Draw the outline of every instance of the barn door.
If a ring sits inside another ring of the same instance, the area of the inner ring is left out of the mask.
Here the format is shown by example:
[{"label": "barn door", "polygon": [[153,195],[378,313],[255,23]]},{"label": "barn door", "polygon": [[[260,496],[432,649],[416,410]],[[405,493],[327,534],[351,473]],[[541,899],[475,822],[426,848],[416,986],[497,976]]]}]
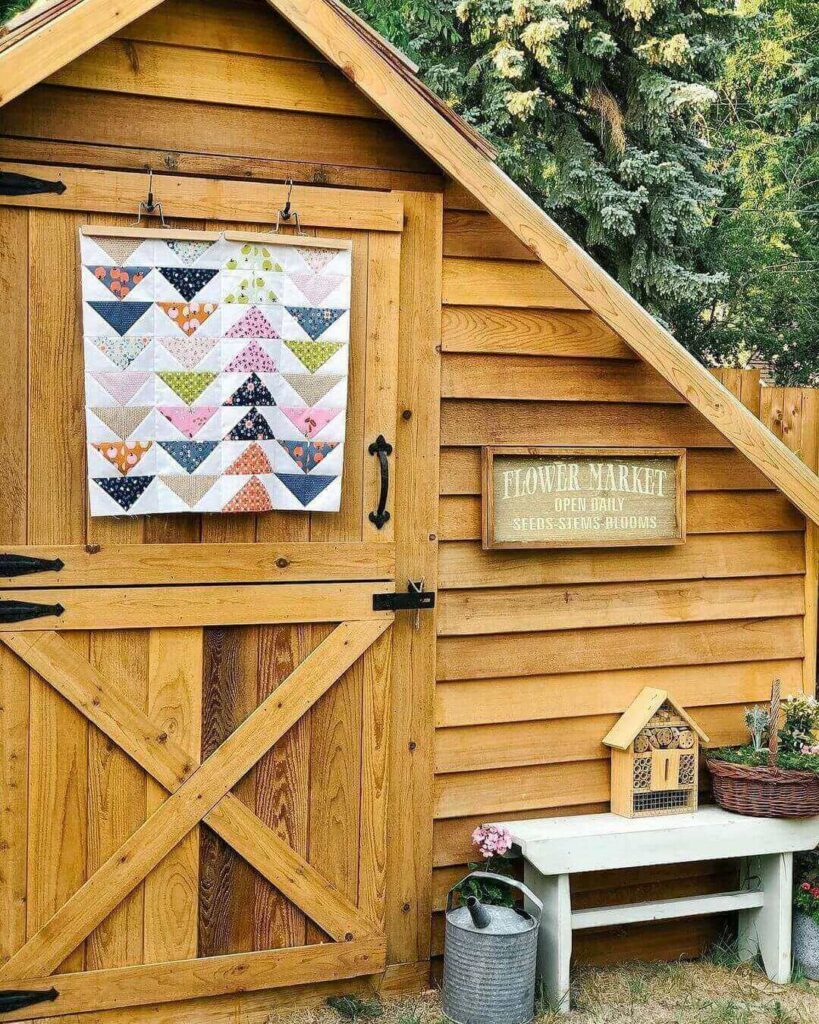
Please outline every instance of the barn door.
[{"label": "barn door", "polygon": [[[0,394],[8,414],[0,448],[0,738],[3,797],[0,842],[0,1022],[188,1000],[373,974],[383,969],[388,717],[393,617],[383,598],[396,590],[392,516],[379,526],[372,521],[384,480],[381,459],[369,449],[379,436],[395,437],[401,200],[389,194],[302,189],[300,215],[309,232],[351,238],[353,271],[350,382],[342,505],[339,514],[279,513],[91,520],[86,509],[77,233],[80,223],[128,224],[129,187],[138,192],[141,176],[95,172],[92,194],[22,198],[15,209],[0,206],[0,314],[9,331],[10,358]],[[175,221],[174,227],[246,229],[276,209],[277,187],[226,183],[237,202],[221,201],[216,187],[208,220]],[[239,207],[251,224],[228,222],[226,211]],[[105,197],[99,213],[87,211],[95,196]],[[395,493],[389,486],[386,511],[395,510]]]}]

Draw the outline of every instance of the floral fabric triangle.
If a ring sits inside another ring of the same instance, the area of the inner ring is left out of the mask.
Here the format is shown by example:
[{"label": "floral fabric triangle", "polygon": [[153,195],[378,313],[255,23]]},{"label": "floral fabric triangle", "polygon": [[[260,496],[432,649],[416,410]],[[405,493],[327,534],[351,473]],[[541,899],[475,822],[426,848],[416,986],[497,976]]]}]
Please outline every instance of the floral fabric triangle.
[{"label": "floral fabric triangle", "polygon": [[314,341],[327,331],[347,310],[343,309],[331,308],[326,309],[322,308],[287,306],[286,309],[304,331]]},{"label": "floral fabric triangle", "polygon": [[90,375],[96,382],[100,384],[117,403],[123,406],[127,405],[153,376],[149,371],[96,371]]},{"label": "floral fabric triangle", "polygon": [[198,372],[190,371],[160,371],[156,375],[186,403],[190,406],[199,398],[218,376],[217,372],[203,371]]},{"label": "floral fabric triangle", "polygon": [[225,367],[225,372],[246,372],[250,371],[269,372],[275,372],[277,368],[274,360],[262,347],[258,341],[254,340],[233,357]]},{"label": "floral fabric triangle", "polygon": [[339,442],[307,441],[280,440],[278,442],[300,469],[306,473],[310,472],[320,465],[337,446]]},{"label": "floral fabric triangle", "polygon": [[188,336],[192,336],[215,312],[218,304],[211,302],[200,303],[196,302],[186,303],[162,301],[157,304],[169,318],[173,322]]},{"label": "floral fabric triangle", "polygon": [[343,347],[341,343],[331,342],[303,341],[285,341],[284,344],[311,373],[315,373],[320,368]]},{"label": "floral fabric triangle", "polygon": [[157,337],[157,343],[168,352],[182,365],[188,369],[192,369],[208,355],[219,341],[218,337],[213,337],[205,335],[199,335],[195,337],[181,336]]},{"label": "floral fabric triangle", "polygon": [[167,240],[165,244],[180,260],[186,266],[191,266],[195,263],[212,248],[213,243],[206,241],[197,241]]},{"label": "floral fabric triangle", "polygon": [[131,442],[108,442],[96,443],[92,446],[110,463],[114,466],[124,475],[137,466],[146,452],[151,448],[153,441],[144,442],[135,441]]},{"label": "floral fabric triangle", "polygon": [[153,340],[150,336],[127,336],[125,337],[100,337],[91,339],[96,348],[114,364],[122,370],[127,369],[134,360],[143,353]]},{"label": "floral fabric triangle", "polygon": [[193,473],[212,453],[216,449],[218,442],[214,441],[159,441],[160,446],[171,455],[173,459],[189,473]]},{"label": "floral fabric triangle", "polygon": [[275,339],[280,336],[261,311],[256,307],[251,307],[224,335],[229,338],[252,338]]},{"label": "floral fabric triangle", "polygon": [[125,299],[135,286],[140,284],[151,271],[151,267],[125,267],[89,266],[88,270],[93,274],[94,278],[104,284],[115,297],[120,300]]},{"label": "floral fabric triangle", "polygon": [[274,508],[269,494],[257,476],[253,476],[229,502],[223,507],[223,511],[236,513],[259,512],[269,511]]},{"label": "floral fabric triangle", "polygon": [[181,268],[175,267],[159,267],[158,271],[175,289],[186,302],[190,302],[217,274],[219,270],[185,267]]},{"label": "floral fabric triangle", "polygon": [[265,452],[258,443],[253,442],[244,450],[225,471],[225,475],[240,475],[267,474],[272,472],[273,468]]},{"label": "floral fabric triangle", "polygon": [[152,476],[131,476],[127,477],[95,478],[94,482],[125,511],[128,511],[145,492],[155,478]]},{"label": "floral fabric triangle", "polygon": [[280,409],[305,437],[310,438],[319,432],[343,410],[339,408],[326,408],[316,407],[312,408],[290,407],[281,406]]},{"label": "floral fabric triangle", "polygon": [[254,371],[244,382],[224,403],[225,406],[272,406],[276,404],[268,387]]},{"label": "floral fabric triangle", "polygon": [[236,441],[267,440],[274,440],[274,435],[269,423],[265,418],[256,408],[252,408],[232,429],[227,435],[227,439]]}]

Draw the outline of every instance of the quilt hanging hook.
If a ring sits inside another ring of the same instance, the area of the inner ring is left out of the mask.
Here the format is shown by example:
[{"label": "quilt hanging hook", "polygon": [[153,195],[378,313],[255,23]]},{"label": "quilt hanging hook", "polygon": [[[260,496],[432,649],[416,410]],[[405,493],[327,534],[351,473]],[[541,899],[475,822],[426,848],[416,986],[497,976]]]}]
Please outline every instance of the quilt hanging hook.
[{"label": "quilt hanging hook", "polygon": [[283,221],[286,225],[292,218],[295,224],[297,235],[303,235],[305,234],[301,227],[299,215],[298,211],[292,207],[292,195],[294,187],[294,182],[292,178],[288,178],[285,182],[287,189],[285,205],[277,211],[277,216],[274,231],[278,233]]},{"label": "quilt hanging hook", "polygon": [[142,220],[143,214],[150,216],[156,214],[160,217],[161,228],[167,227],[162,208],[162,202],[154,202],[153,184],[153,172],[152,167],[148,167],[148,182],[146,199],[139,202],[137,220],[132,222],[132,226],[140,226]]}]

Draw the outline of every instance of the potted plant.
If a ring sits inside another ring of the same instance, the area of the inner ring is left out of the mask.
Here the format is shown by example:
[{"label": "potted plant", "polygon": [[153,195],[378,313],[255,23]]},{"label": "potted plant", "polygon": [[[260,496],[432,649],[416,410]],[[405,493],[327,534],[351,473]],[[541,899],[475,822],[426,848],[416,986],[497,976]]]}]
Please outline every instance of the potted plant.
[{"label": "potted plant", "polygon": [[[761,708],[746,712],[746,722],[753,741],[743,746],[708,750],[706,761],[711,774],[715,799],[718,805],[735,813],[763,817],[805,817],[819,814],[819,748],[815,736],[819,721],[819,702],[809,695],[797,695],[781,700],[779,679],[773,683],[770,710],[767,722]],[[780,716],[784,720],[780,729]]]},{"label": "potted plant", "polygon": [[795,884],[793,900],[794,909],[792,937],[792,955],[806,976],[813,980],[819,980],[819,850],[795,857]]}]

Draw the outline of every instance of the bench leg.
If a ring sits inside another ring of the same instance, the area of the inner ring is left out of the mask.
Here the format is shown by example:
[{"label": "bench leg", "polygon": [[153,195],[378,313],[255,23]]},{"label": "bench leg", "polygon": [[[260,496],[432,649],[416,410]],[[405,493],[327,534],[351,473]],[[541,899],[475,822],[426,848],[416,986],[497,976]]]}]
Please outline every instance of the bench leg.
[{"label": "bench leg", "polygon": [[569,880],[569,875],[544,876],[531,865],[525,861],[525,883],[543,903],[543,912],[538,940],[537,972],[551,1008],[562,1013],[568,1013],[570,1008],[570,962],[572,943],[571,910]]},{"label": "bench leg", "polygon": [[782,984],[787,983],[791,976],[791,940],[793,857],[792,853],[780,853],[744,859],[742,866],[742,887],[760,887],[765,894],[762,908],[741,911],[739,915],[738,946],[739,955],[744,960],[752,959],[759,952],[767,976],[773,981]]}]

